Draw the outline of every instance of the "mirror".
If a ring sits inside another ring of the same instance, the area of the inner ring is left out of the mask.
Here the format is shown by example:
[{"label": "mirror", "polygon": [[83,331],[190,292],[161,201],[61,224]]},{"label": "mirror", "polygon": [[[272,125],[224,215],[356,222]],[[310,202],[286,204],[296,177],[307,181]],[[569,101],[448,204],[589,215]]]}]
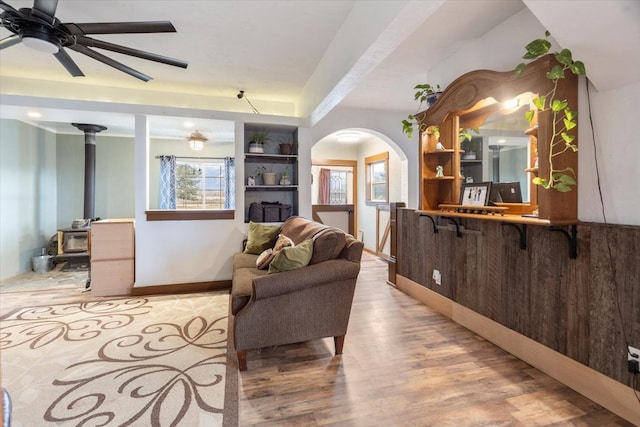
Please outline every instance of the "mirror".
[{"label": "mirror", "polygon": [[[530,175],[524,170],[529,167],[532,156],[529,137],[524,132],[530,127],[524,113],[529,109],[528,102],[519,106],[504,108],[503,104],[495,103],[484,109],[483,114],[478,114],[479,109],[467,115],[460,115],[460,127],[477,129],[478,133],[471,131],[472,139],[461,142],[461,173],[465,182],[519,183],[522,202],[530,202],[531,186]],[[496,186],[495,195],[505,202],[517,202],[517,184]],[[509,191],[499,196],[498,187]]]}]

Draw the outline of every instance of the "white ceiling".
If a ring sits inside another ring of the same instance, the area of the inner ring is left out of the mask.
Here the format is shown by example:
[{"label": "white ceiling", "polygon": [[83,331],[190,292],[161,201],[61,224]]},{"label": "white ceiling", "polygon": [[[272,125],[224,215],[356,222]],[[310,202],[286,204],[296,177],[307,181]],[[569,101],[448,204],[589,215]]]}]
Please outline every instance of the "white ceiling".
[{"label": "white ceiling", "polygon": [[[95,38],[188,61],[187,70],[109,52],[105,54],[153,77],[151,82],[145,83],[73,51],[68,51],[87,77],[71,78],[52,55],[41,53],[19,44],[0,51],[0,91],[4,95],[22,95],[184,107],[251,113],[250,104],[235,97],[240,89],[246,90],[246,97],[263,113],[304,117],[314,122],[336,106],[371,108],[412,112],[416,106],[413,100],[413,86],[424,81],[429,70],[440,61],[445,60],[527,6],[563,45],[574,46],[588,57],[597,58],[606,49],[608,59],[617,60],[606,42],[621,44],[620,55],[632,70],[638,70],[637,55],[630,57],[629,52],[637,51],[639,37],[628,41],[638,33],[639,2],[631,0],[581,2],[579,24],[565,25],[574,1],[502,0],[359,1],[297,0],[278,1],[168,0],[60,0],[56,15],[63,23],[170,20],[178,33],[153,34],[96,35]],[[133,134],[133,117],[129,114],[71,111],[58,108],[40,108],[41,119],[25,119],[26,106],[2,104],[0,116],[36,122],[56,132],[77,132],[69,122],[94,122],[108,126],[111,135]],[[589,23],[604,17],[632,26],[621,32],[598,33],[596,45],[585,42],[590,36]],[[164,116],[152,130],[159,136],[186,136],[183,119],[170,120]],[[199,130],[215,132],[219,124],[228,131],[228,124],[202,119],[192,125]],[[623,71],[615,78],[622,82],[638,81],[637,71]],[[32,0],[5,0],[15,8],[32,7]],[[0,37],[7,37],[10,32],[0,27]]]}]

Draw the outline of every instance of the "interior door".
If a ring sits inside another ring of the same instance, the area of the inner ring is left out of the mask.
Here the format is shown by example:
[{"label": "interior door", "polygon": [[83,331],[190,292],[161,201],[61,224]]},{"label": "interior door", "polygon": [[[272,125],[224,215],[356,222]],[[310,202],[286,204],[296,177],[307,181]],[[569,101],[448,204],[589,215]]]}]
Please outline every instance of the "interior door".
[{"label": "interior door", "polygon": [[357,184],[357,162],[349,160],[312,160],[312,216],[315,221],[339,228],[356,237],[355,231],[357,227],[357,208],[355,203]]}]

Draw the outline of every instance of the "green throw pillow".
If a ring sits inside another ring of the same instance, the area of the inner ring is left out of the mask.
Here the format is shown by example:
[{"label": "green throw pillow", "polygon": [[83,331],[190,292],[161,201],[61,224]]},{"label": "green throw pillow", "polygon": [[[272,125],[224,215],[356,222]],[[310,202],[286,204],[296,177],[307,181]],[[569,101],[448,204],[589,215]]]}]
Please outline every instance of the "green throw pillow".
[{"label": "green throw pillow", "polygon": [[244,253],[259,255],[265,250],[274,246],[274,245],[281,227],[277,225],[265,225],[260,223],[250,222],[249,227],[247,243],[245,248]]},{"label": "green throw pillow", "polygon": [[269,265],[268,273],[275,273],[292,270],[306,266],[310,262],[313,251],[313,240],[308,239],[296,246],[286,247],[277,253]]}]

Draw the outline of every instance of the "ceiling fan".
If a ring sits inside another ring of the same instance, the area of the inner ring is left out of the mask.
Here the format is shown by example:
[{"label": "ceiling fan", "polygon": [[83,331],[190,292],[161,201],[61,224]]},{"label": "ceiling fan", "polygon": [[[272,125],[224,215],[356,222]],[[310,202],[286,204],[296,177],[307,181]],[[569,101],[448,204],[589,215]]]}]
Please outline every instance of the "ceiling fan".
[{"label": "ceiling fan", "polygon": [[4,11],[0,16],[0,25],[15,34],[0,40],[0,50],[22,42],[26,45],[41,51],[52,53],[71,75],[75,77],[85,75],[64,49],[67,48],[83,54],[146,82],[153,78],[91,49],[98,48],[187,69],[187,62],[87,37],[88,34],[156,33],[177,31],[170,21],[122,22],[98,23],[63,23],[55,17],[58,0],[34,0],[33,8],[15,9],[4,1],[0,0],[0,8]]}]

